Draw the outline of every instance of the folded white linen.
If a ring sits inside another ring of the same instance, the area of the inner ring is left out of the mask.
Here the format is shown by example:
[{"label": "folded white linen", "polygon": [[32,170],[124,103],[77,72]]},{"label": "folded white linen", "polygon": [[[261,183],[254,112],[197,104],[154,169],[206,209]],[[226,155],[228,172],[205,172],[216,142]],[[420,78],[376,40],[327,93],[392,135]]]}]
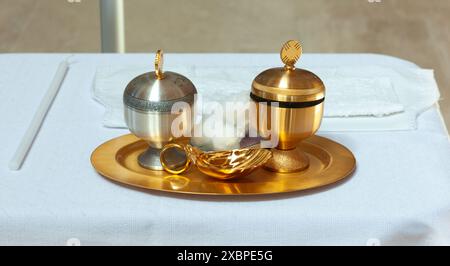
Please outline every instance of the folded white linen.
[{"label": "folded white linen", "polygon": [[[393,130],[409,130],[417,128],[415,122],[417,115],[435,103],[439,97],[439,93],[432,70],[409,68],[391,68],[376,66],[364,66],[360,67],[341,67],[310,69],[323,80],[326,87],[326,95],[324,117],[320,131],[344,131]],[[247,102],[249,98],[250,87],[253,79],[265,67],[208,67],[188,66],[186,67],[177,67],[170,69],[188,77],[196,85],[198,92],[202,97],[203,102],[214,101],[222,103],[233,101]],[[97,68],[93,92],[93,97],[105,106],[106,112],[102,124],[107,127],[126,127],[123,118],[122,94],[125,87],[130,80],[140,74],[148,71],[149,66],[102,66]]]},{"label": "folded white linen", "polygon": [[341,117],[370,116],[381,117],[399,113],[404,111],[404,106],[400,102],[392,86],[390,79],[385,77],[365,78],[357,78],[342,77],[340,78],[330,78],[326,80],[326,108],[324,112],[324,117]]}]

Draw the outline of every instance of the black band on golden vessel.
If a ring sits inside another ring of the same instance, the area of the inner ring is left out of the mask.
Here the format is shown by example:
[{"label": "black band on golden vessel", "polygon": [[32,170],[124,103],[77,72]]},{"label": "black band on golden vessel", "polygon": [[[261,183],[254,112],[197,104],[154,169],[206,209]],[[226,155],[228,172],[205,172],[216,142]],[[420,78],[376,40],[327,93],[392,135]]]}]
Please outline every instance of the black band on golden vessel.
[{"label": "black band on golden vessel", "polygon": [[266,99],[258,96],[250,92],[250,96],[252,100],[259,103],[262,102],[268,104],[277,103],[278,107],[285,108],[305,108],[315,106],[323,102],[325,98],[319,99],[319,100],[304,102],[287,102],[271,100]]}]

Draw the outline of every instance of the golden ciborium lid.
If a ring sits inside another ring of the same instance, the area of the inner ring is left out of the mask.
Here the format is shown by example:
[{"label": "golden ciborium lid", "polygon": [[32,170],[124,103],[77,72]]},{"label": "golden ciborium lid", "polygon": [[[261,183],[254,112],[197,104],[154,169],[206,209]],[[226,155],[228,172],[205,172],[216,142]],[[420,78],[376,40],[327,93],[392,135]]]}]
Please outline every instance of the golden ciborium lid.
[{"label": "golden ciborium lid", "polygon": [[301,103],[319,101],[323,100],[325,92],[325,87],[321,79],[313,73],[307,70],[296,68],[295,64],[299,59],[302,53],[302,47],[299,41],[294,40],[290,40],[283,45],[280,54],[281,59],[285,66],[265,70],[255,77],[252,84],[252,92],[251,97],[258,102],[263,100],[292,103]]}]

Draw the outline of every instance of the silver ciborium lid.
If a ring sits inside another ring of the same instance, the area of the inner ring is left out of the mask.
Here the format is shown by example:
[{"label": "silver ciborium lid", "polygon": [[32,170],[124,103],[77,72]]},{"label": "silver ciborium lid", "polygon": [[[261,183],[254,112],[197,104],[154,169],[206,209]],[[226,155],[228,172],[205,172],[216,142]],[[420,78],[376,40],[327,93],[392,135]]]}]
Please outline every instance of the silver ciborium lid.
[{"label": "silver ciborium lid", "polygon": [[127,106],[140,111],[149,112],[170,112],[173,104],[180,101],[190,103],[194,102],[194,96],[196,93],[196,89],[192,82],[189,79],[182,75],[171,71],[163,72],[163,51],[158,49],[155,60],[155,71],[148,72],[140,75],[131,80],[124,91],[124,104]]}]

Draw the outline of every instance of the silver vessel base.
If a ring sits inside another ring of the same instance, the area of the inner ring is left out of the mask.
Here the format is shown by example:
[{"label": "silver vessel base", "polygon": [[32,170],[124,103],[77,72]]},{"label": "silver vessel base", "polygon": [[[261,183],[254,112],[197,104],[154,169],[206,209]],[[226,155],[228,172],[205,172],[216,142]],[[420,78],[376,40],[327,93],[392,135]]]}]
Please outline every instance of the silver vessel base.
[{"label": "silver vessel base", "polygon": [[[138,162],[140,166],[149,169],[162,171],[163,169],[160,160],[160,154],[161,150],[153,147],[149,147],[145,152],[141,153],[138,157]],[[186,163],[186,158],[185,154],[176,149],[170,149],[166,151],[165,156],[166,160],[170,163],[171,167],[177,168],[182,166]]]}]

